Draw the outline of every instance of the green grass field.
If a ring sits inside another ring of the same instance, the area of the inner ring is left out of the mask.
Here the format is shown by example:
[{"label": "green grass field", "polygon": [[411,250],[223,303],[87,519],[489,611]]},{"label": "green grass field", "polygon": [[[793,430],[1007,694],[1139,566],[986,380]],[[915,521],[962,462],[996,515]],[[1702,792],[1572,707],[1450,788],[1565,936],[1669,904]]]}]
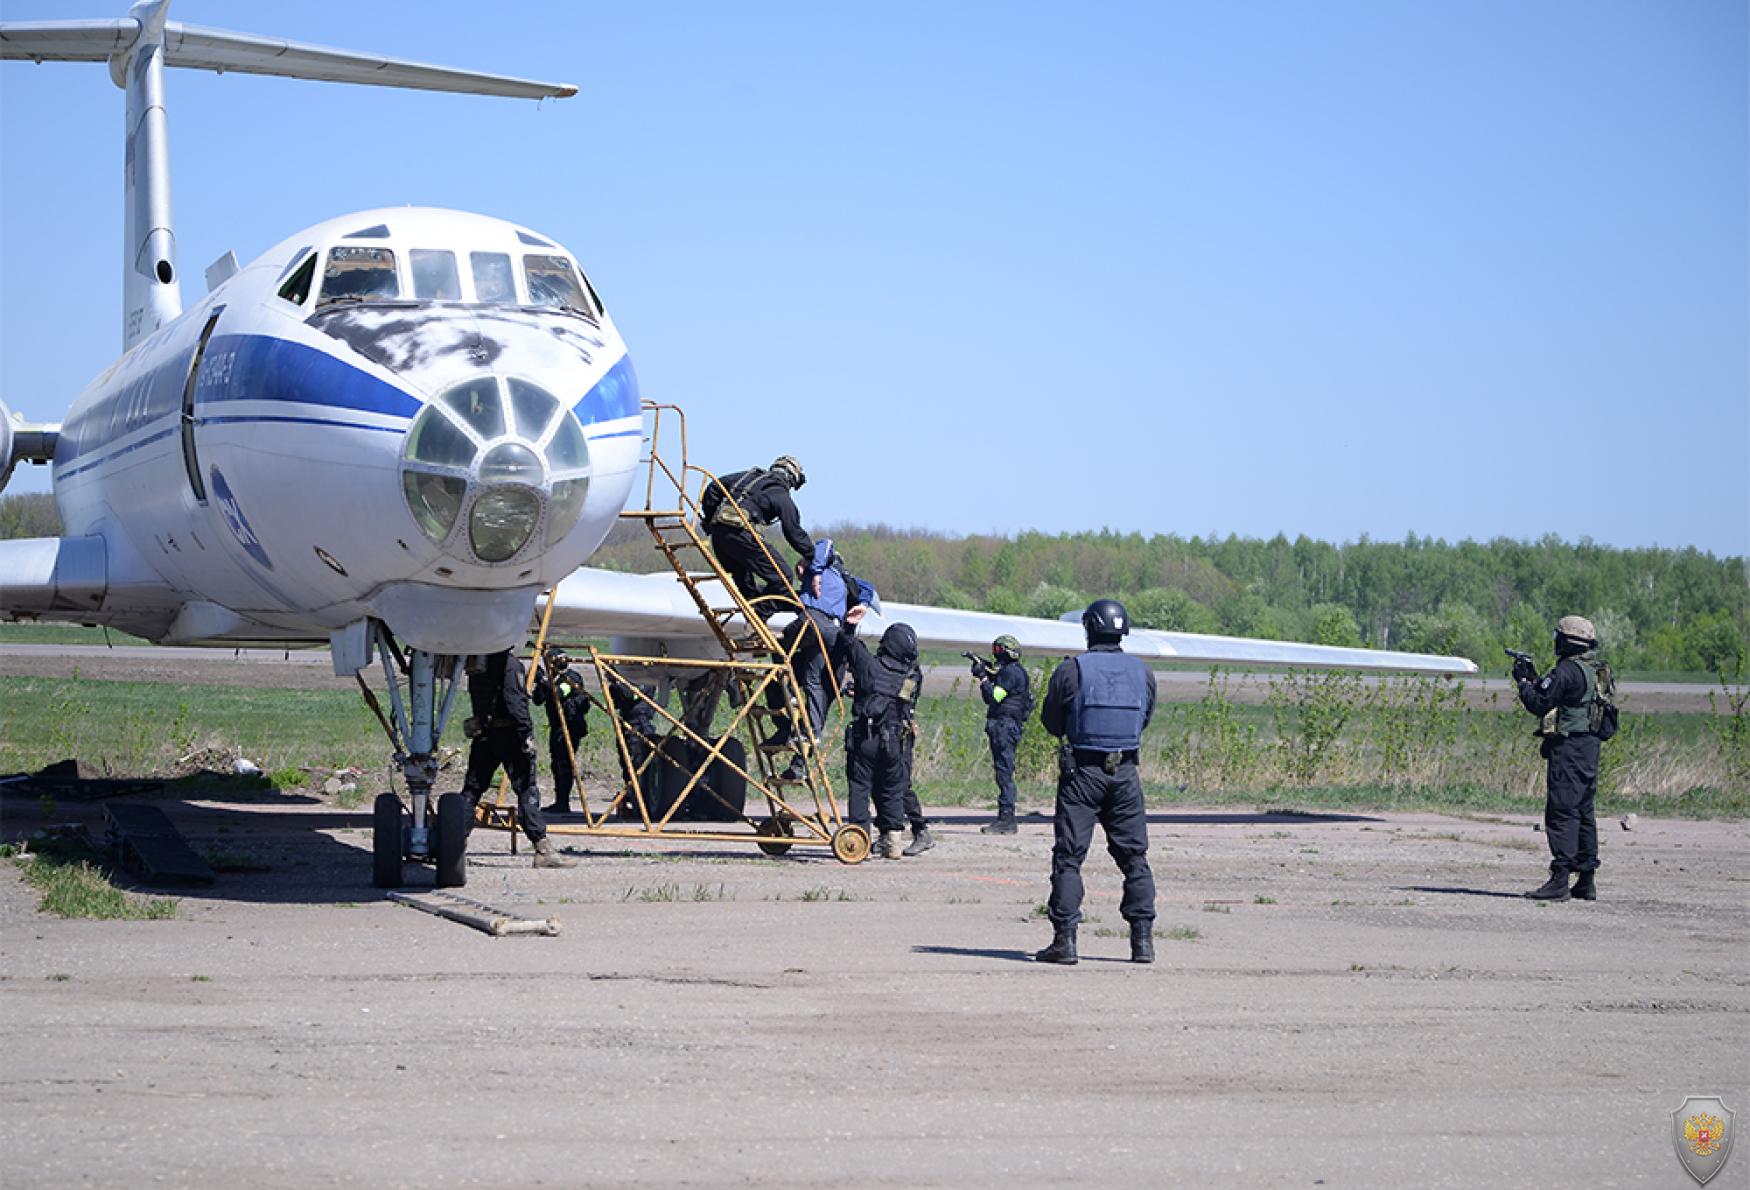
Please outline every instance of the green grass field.
[{"label": "green grass field", "polygon": [[[1409,682],[1382,697],[1360,696],[1343,683],[1289,685],[1273,690],[1272,704],[1231,704],[1215,686],[1202,702],[1162,706],[1145,737],[1142,768],[1151,804],[1537,813],[1542,809],[1542,770],[1529,718],[1515,708],[1476,708],[1428,692],[1438,688]],[[114,776],[174,775],[246,756],[282,788],[305,783],[303,768],[360,768],[368,785],[387,784],[388,747],[379,726],[358,697],[349,693],[45,678],[0,677],[0,772],[29,771],[71,756]],[[1605,746],[1599,812],[1734,818],[1750,816],[1746,722],[1740,717],[1662,713],[1625,716],[1624,732]],[[969,697],[938,697],[920,703],[915,779],[924,800],[940,805],[990,806],[994,800],[981,704]],[[1026,802],[1046,809],[1052,797],[1056,753],[1035,719],[1023,739],[1016,770]],[[598,710],[578,754],[598,789],[617,777],[611,733]],[[459,749],[464,743],[453,725],[445,743]]]}]

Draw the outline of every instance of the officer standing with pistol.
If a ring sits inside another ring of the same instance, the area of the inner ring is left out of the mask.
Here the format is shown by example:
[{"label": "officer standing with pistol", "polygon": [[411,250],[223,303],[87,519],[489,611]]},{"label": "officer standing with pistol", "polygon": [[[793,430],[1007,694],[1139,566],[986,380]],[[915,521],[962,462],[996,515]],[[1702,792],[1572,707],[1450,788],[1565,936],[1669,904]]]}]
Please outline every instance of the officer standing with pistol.
[{"label": "officer standing with pistol", "polygon": [[552,814],[571,814],[570,794],[575,778],[571,755],[581,746],[588,732],[587,713],[591,704],[580,677],[572,667],[568,655],[560,649],[550,649],[547,654],[546,665],[537,667],[533,701],[546,708],[549,739],[549,751],[554,787],[554,801],[544,812]]},{"label": "officer standing with pistol", "polygon": [[[1599,866],[1595,805],[1601,741],[1615,734],[1617,720],[1610,669],[1600,658],[1596,631],[1591,621],[1581,616],[1566,616],[1557,622],[1554,643],[1557,664],[1540,679],[1530,655],[1508,651],[1514,658],[1513,675],[1523,707],[1540,718],[1541,753],[1546,762],[1545,836],[1551,853],[1550,876],[1544,885],[1525,894],[1529,899],[1555,901],[1596,900],[1595,872]],[[1578,876],[1570,890],[1569,874]]]},{"label": "officer standing with pistol", "polygon": [[1109,851],[1124,877],[1120,912],[1130,927],[1131,962],[1154,962],[1155,885],[1147,859],[1147,821],[1137,763],[1142,733],[1152,715],[1156,694],[1155,674],[1140,659],[1123,654],[1120,641],[1129,631],[1128,614],[1118,601],[1102,598],[1089,605],[1082,618],[1089,651],[1061,662],[1052,675],[1041,709],[1041,723],[1051,735],[1062,737],[1054,828],[1055,835],[1048,914],[1055,932],[1051,945],[1035,954],[1036,961],[1069,965],[1077,963],[1076,936],[1083,891],[1081,872],[1096,820],[1105,831]]},{"label": "officer standing with pistol", "polygon": [[1016,819],[1017,791],[1014,779],[1016,750],[1032,707],[1029,676],[1020,661],[1019,641],[1013,635],[1003,634],[992,642],[995,666],[967,653],[986,708],[985,732],[989,743],[998,795],[997,819],[981,828],[981,834],[1014,834],[1017,830]]}]

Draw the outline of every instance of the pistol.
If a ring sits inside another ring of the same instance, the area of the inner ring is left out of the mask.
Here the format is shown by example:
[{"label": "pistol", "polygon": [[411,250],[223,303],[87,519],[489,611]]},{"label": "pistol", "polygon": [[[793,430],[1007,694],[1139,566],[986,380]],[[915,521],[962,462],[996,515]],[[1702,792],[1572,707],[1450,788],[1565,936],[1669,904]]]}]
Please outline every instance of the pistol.
[{"label": "pistol", "polygon": [[1536,661],[1530,654],[1505,647],[1504,651],[1514,662],[1514,675],[1517,679],[1517,672],[1522,665],[1535,676],[1536,672]]}]

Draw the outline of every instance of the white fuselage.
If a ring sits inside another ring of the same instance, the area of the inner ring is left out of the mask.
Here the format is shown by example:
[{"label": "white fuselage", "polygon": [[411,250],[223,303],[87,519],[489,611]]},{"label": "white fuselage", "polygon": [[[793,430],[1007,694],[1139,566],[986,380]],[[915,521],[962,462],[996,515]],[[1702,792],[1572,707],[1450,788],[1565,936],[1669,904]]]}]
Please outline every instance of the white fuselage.
[{"label": "white fuselage", "polygon": [[159,640],[319,639],[362,618],[376,617],[407,644],[441,653],[493,652],[523,639],[537,594],[581,565],[601,543],[625,504],[642,445],[639,389],[623,342],[569,252],[543,237],[504,221],[452,211],[394,207],[331,220],[285,240],[137,345],[88,386],[65,418],[54,462],[54,487],[67,535],[102,537],[112,596],[90,617]]}]

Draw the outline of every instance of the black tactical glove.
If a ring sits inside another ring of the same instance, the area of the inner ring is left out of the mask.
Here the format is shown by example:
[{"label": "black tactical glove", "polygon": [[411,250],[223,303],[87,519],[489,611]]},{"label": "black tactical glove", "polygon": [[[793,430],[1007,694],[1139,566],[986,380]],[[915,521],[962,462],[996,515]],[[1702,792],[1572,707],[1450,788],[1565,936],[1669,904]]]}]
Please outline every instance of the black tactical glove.
[{"label": "black tactical glove", "polygon": [[1537,675],[1535,667],[1530,661],[1522,659],[1515,659],[1512,670],[1512,677],[1516,683],[1536,680]]}]

